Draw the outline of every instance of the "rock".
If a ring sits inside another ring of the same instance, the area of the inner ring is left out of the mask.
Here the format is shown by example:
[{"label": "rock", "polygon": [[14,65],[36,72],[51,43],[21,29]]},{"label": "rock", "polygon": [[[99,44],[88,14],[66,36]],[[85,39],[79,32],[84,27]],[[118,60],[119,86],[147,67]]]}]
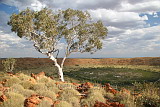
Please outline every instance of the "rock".
[{"label": "rock", "polygon": [[5,85],[5,83],[10,79],[5,79],[4,81],[0,81],[0,84]]},{"label": "rock", "polygon": [[109,105],[112,107],[125,107],[125,105],[123,104],[118,103],[120,102],[114,102]]},{"label": "rock", "polygon": [[31,82],[33,84],[37,83],[36,82],[36,80],[32,78],[27,81]]},{"label": "rock", "polygon": [[31,72],[31,77],[32,77],[37,80],[38,80],[46,75],[45,74],[44,72],[41,72],[37,74],[36,75],[32,73]]},{"label": "rock", "polygon": [[7,100],[8,99],[5,95],[1,95],[0,98],[0,102],[3,102]]},{"label": "rock", "polygon": [[118,93],[118,91],[112,88],[109,83],[107,83],[105,84],[106,88],[105,86],[107,92],[113,93],[114,94]]},{"label": "rock", "polygon": [[130,95],[131,94],[130,91],[124,88],[123,87],[122,92]]},{"label": "rock", "polygon": [[85,82],[87,83],[84,83],[78,86],[77,89],[79,92],[86,92],[89,88],[93,88],[93,84],[89,82]]},{"label": "rock", "polygon": [[45,100],[49,101],[52,106],[53,102],[51,98],[37,95],[34,94],[29,97],[30,98],[25,99],[24,103],[24,107],[35,107],[42,101],[40,100]]},{"label": "rock", "polygon": [[94,105],[94,107],[113,107],[109,105],[102,102],[96,101]]},{"label": "rock", "polygon": [[4,86],[0,87],[0,91],[4,92],[10,89],[9,87],[2,87]]},{"label": "rock", "polygon": [[39,104],[41,100],[40,100],[38,95],[31,95],[31,97],[30,97],[26,99],[25,98],[24,105],[26,107],[37,107],[35,106]]}]

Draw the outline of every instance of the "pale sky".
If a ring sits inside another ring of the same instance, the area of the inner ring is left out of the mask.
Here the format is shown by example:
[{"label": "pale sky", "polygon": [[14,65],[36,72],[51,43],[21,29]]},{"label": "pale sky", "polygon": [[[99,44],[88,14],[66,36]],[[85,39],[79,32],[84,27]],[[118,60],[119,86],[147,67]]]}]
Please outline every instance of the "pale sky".
[{"label": "pale sky", "polygon": [[[19,38],[16,34],[11,32],[11,28],[7,24],[8,20],[12,13],[17,13],[22,10],[26,9],[27,7],[34,10],[39,10],[45,7],[51,8],[52,10],[59,9],[65,9],[70,8],[74,9],[87,10],[91,15],[94,20],[102,20],[104,24],[108,29],[108,34],[107,38],[103,42],[103,49],[91,55],[90,53],[84,53],[82,54],[78,53],[71,54],[70,58],[71,57],[86,58],[97,58],[120,57],[160,57],[160,0],[0,0],[0,58],[9,57],[46,57],[35,50],[32,43],[27,40]],[[63,42],[60,46],[60,48],[63,48]],[[60,54],[59,57],[63,57],[63,54]]]}]

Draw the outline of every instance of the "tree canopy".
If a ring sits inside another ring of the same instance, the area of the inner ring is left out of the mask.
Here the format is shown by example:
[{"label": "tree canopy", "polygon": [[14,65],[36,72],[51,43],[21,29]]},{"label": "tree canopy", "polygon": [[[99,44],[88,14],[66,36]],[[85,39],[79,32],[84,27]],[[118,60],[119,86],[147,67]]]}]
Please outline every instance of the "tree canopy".
[{"label": "tree canopy", "polygon": [[63,10],[53,11],[47,8],[45,8],[40,11],[33,11],[29,9],[27,9],[23,11],[18,14],[14,14],[10,17],[10,21],[7,23],[12,27],[11,31],[16,32],[19,37],[24,37],[34,42],[34,47],[40,52],[44,54],[51,53],[53,53],[58,50],[57,46],[60,40],[64,39],[66,44],[65,55],[67,56],[71,54],[73,52],[81,52],[81,53],[85,52],[89,52],[93,53],[102,48],[102,42],[101,40],[105,38],[107,35],[107,29],[103,24],[101,21],[93,22],[91,19],[90,15],[87,11],[75,10],[71,9]]}]

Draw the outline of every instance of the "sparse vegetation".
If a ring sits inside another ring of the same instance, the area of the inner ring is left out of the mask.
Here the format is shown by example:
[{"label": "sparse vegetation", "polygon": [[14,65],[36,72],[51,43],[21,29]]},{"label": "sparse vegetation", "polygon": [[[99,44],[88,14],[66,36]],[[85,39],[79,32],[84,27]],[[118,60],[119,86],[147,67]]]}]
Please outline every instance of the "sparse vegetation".
[{"label": "sparse vegetation", "polygon": [[13,71],[15,67],[16,59],[12,58],[8,58],[4,60],[3,59],[2,63],[4,67],[4,70],[7,72],[13,72]]},{"label": "sparse vegetation", "polygon": [[5,85],[6,87],[10,87],[14,85],[14,84],[18,84],[22,81],[18,78],[16,77],[11,77],[6,81]]},{"label": "sparse vegetation", "polygon": [[24,103],[24,101],[25,97],[22,95],[17,93],[11,92],[7,92],[6,94],[7,98],[10,98],[6,101],[4,101],[1,105],[0,103],[0,107],[23,107]]},{"label": "sparse vegetation", "polygon": [[104,97],[101,92],[97,92],[99,91],[92,93],[90,92],[87,97],[87,98],[81,100],[81,104],[82,106],[86,106],[87,105],[89,107],[93,107],[95,102],[95,101],[99,101],[105,103],[106,101]]}]

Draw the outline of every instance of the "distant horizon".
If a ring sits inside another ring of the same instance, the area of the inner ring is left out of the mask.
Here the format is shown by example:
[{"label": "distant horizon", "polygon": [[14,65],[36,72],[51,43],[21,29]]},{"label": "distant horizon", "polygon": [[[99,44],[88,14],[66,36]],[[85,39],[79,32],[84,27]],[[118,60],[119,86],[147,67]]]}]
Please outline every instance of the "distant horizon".
[{"label": "distant horizon", "polygon": [[[98,58],[94,57],[93,58],[89,57],[91,58],[83,57],[67,57],[67,59],[99,59],[112,58],[153,58],[160,57],[160,56],[153,56],[155,57],[151,56],[145,57],[147,56],[143,57],[144,56],[140,57],[98,57],[100,58],[96,57]],[[49,57],[9,57],[7,58],[47,58]],[[0,59],[5,59],[6,59],[7,57],[5,58],[5,57],[1,58]],[[60,58],[64,58],[62,57],[57,57]]]}]

